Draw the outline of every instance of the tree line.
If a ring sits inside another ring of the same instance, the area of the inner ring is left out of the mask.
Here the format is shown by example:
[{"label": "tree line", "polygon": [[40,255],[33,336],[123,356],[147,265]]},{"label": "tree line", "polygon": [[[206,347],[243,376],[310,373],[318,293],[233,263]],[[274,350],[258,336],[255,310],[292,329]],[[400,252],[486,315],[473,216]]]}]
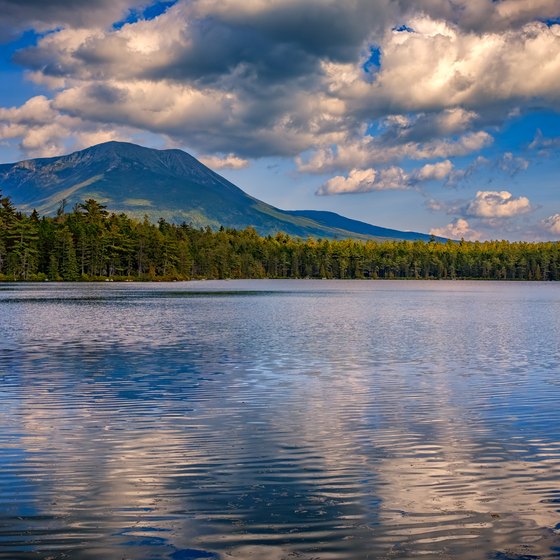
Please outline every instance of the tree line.
[{"label": "tree line", "polygon": [[161,220],[157,223],[108,212],[106,207],[92,199],[76,205],[71,212],[65,212],[63,203],[55,217],[42,217],[35,211],[29,215],[17,210],[9,198],[0,195],[0,281],[22,281],[169,280],[247,278],[305,278],[354,279],[371,278],[537,280],[560,280],[560,242],[523,242],[489,241],[485,242],[363,241],[352,239],[299,239],[283,234],[260,236],[251,226],[243,230],[198,228],[185,223],[178,225]]}]

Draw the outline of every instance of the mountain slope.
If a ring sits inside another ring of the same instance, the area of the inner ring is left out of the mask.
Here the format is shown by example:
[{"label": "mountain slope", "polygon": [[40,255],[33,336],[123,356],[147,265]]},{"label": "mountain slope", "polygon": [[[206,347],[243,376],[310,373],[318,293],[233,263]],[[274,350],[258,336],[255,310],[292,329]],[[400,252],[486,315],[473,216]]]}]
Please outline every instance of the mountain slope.
[{"label": "mountain slope", "polygon": [[139,217],[146,215],[151,219],[163,218],[171,222],[186,222],[198,226],[242,228],[252,226],[261,234],[273,234],[279,231],[302,237],[312,236],[334,238],[350,237],[366,239],[429,239],[429,235],[387,229],[348,219],[331,212],[303,211],[283,211],[252,197],[181,150],[156,150],[121,142],[109,142],[64,156],[29,160],[11,164],[0,164],[0,190],[11,198],[18,208],[28,212],[35,208],[41,214],[54,214],[64,201],[70,207],[89,198],[94,198],[114,212],[123,212]]},{"label": "mountain slope", "polygon": [[335,213],[326,211],[305,210],[301,211],[285,211],[291,215],[299,217],[305,217],[325,226],[337,228],[344,231],[350,231],[356,234],[377,238],[385,238],[409,240],[426,239],[430,239],[432,236],[416,232],[403,231],[377,226],[345,217]]}]

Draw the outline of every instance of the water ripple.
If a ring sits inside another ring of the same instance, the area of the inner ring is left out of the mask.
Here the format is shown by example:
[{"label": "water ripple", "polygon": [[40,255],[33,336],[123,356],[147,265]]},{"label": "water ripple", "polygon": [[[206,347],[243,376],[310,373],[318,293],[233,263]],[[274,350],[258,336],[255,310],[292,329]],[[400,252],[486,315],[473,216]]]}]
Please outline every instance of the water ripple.
[{"label": "water ripple", "polygon": [[455,282],[335,282],[233,281],[129,285],[0,285],[0,558],[8,560],[47,558],[98,559],[324,559],[461,558],[476,560],[560,559],[560,381],[560,299],[556,285]]}]

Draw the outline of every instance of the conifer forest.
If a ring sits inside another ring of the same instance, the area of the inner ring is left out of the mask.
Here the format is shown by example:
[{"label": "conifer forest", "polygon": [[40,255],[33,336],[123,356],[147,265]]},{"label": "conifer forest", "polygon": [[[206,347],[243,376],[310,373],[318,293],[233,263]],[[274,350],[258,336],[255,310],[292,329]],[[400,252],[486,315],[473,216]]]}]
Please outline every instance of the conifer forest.
[{"label": "conifer forest", "polygon": [[0,197],[0,281],[31,281],[162,280],[265,278],[392,279],[560,280],[560,242],[458,241],[383,241],[347,239],[299,239],[280,233],[261,237],[251,226],[243,230],[198,228],[185,223],[178,225],[161,220],[156,223],[110,212],[100,202],[90,199],[65,213],[63,204],[55,217],[41,216],[35,211],[29,215],[19,211],[8,197]]}]

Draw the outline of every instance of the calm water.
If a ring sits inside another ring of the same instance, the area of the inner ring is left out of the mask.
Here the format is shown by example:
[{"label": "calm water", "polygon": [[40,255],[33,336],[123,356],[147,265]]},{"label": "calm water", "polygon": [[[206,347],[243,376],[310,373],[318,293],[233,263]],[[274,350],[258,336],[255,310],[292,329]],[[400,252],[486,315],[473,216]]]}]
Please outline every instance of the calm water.
[{"label": "calm water", "polygon": [[279,281],[233,281],[160,284],[0,285],[0,559],[267,559],[340,560],[410,558],[517,560],[560,557],[560,285],[538,283]]}]

